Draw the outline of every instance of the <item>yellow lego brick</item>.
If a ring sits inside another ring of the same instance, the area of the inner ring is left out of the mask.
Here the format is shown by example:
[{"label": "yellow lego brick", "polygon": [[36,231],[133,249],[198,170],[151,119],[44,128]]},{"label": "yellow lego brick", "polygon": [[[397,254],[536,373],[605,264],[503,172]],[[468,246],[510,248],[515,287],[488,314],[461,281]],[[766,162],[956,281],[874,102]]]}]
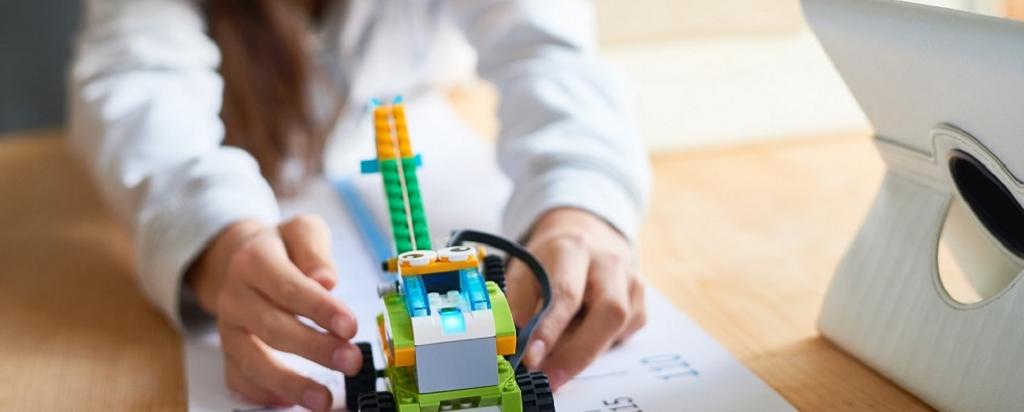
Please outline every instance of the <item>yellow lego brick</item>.
[{"label": "yellow lego brick", "polygon": [[401,157],[412,157],[413,154],[407,129],[407,125],[404,108],[402,104],[392,105],[392,111],[394,127],[397,134]]},{"label": "yellow lego brick", "polygon": [[380,106],[374,109],[374,123],[376,138],[377,154],[380,159],[392,159],[396,158],[394,145],[397,140],[398,146],[398,153],[397,157],[405,158],[414,156],[409,139],[403,104]]},{"label": "yellow lego brick", "polygon": [[478,267],[478,261],[474,255],[465,261],[453,262],[443,258],[422,266],[412,266],[407,263],[402,263],[399,267],[399,272],[401,276],[416,276],[434,273],[455,271],[463,269]]},{"label": "yellow lego brick", "polygon": [[415,347],[409,347],[407,348],[400,348],[395,350],[394,366],[399,367],[413,366],[416,364]]},{"label": "yellow lego brick", "polygon": [[[404,136],[399,132],[398,137],[399,152],[401,157],[406,158],[413,156],[411,147],[408,141],[408,136]],[[395,149],[391,148],[392,152]]]},{"label": "yellow lego brick", "polygon": [[379,343],[380,341],[382,347],[382,351],[385,355],[388,365],[394,365],[394,357],[388,343],[389,341],[386,335],[386,331],[384,317],[383,313],[377,316],[377,326],[379,338]]},{"label": "yellow lego brick", "polygon": [[516,335],[507,335],[505,336],[497,336],[496,341],[497,354],[501,356],[508,356],[516,354]]},{"label": "yellow lego brick", "polygon": [[382,160],[390,159],[394,159],[396,156],[394,145],[395,137],[393,126],[394,115],[393,106],[386,105],[374,108],[374,115],[375,141],[378,158]]},{"label": "yellow lego brick", "polygon": [[394,152],[393,142],[391,140],[391,135],[390,131],[380,131],[376,133],[378,138],[375,143],[377,151],[378,156],[390,156],[390,158],[394,158],[395,153]]},{"label": "yellow lego brick", "polygon": [[390,257],[386,262],[386,271],[390,273],[394,273],[398,271],[398,262],[397,257]]},{"label": "yellow lego brick", "polygon": [[381,160],[390,160],[395,158],[394,148],[390,145],[377,145],[378,158]]}]

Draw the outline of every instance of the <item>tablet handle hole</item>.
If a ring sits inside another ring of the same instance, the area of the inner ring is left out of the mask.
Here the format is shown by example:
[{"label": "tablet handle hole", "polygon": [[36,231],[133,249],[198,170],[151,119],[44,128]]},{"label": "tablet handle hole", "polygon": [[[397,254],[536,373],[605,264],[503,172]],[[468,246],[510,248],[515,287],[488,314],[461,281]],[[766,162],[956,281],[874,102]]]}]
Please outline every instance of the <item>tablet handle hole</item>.
[{"label": "tablet handle hole", "polygon": [[950,153],[948,165],[958,193],[953,199],[948,212],[940,240],[938,262],[940,279],[947,292],[954,300],[966,304],[973,303],[992,297],[1007,287],[1024,267],[1024,210],[1008,188],[982,163],[966,152],[955,150]]}]

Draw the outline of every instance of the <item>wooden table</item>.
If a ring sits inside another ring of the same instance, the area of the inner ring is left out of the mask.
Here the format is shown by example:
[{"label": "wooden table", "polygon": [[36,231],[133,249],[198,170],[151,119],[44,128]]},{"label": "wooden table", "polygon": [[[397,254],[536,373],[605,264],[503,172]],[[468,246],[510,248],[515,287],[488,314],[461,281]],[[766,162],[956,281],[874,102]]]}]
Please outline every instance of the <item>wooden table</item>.
[{"label": "wooden table", "polygon": [[[689,314],[749,368],[801,410],[928,409],[922,403],[819,337],[814,326],[828,280],[866,211],[881,176],[882,165],[864,132],[850,135],[788,140],[726,148],[654,155],[655,185],[649,222],[643,233],[643,270],[652,283]],[[50,130],[0,140],[0,410],[180,410],[187,406],[179,337],[136,290],[131,274],[134,251],[128,235],[111,219],[85,173],[68,152],[60,132]]]}]

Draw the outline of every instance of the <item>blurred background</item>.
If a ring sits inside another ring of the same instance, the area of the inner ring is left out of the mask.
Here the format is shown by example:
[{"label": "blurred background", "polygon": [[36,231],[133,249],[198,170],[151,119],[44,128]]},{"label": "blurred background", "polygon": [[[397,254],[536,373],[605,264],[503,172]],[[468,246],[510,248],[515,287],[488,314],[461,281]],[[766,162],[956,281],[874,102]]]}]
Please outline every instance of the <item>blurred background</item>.
[{"label": "blurred background", "polygon": [[[602,47],[606,56],[630,75],[637,93],[638,114],[650,148],[656,150],[725,144],[782,137],[810,137],[870,129],[867,121],[804,21],[798,0],[597,0]],[[1024,18],[1024,0],[918,0],[914,2],[1002,17]]]},{"label": "blurred background", "polygon": [[[868,130],[867,122],[804,22],[798,0],[596,0],[602,50],[606,57],[632,78],[642,130],[652,150],[675,149],[790,136],[826,135],[831,133]],[[76,0],[0,1],[0,137],[17,131],[60,126],[64,118],[64,75],[80,7]],[[930,0],[918,2],[998,16],[1024,18],[1024,0]]]},{"label": "blurred background", "polygon": [[80,13],[79,0],[34,0],[30,1],[0,1],[0,137],[13,131],[58,126],[64,121],[64,74],[71,51],[70,41]]}]

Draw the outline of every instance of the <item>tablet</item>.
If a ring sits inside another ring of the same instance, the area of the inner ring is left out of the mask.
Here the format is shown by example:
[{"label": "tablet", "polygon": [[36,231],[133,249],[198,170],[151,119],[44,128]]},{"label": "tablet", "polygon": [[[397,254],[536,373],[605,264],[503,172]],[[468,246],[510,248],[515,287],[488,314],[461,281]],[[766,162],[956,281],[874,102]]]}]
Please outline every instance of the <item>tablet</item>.
[{"label": "tablet", "polygon": [[[802,0],[805,16],[829,56],[874,128],[877,138],[901,145],[928,156],[932,153],[931,130],[940,123],[950,124],[977,138],[999,159],[1024,159],[1024,22],[899,1],[883,0]],[[1024,180],[1024,162],[1007,162],[1007,166],[1019,181]]]}]

